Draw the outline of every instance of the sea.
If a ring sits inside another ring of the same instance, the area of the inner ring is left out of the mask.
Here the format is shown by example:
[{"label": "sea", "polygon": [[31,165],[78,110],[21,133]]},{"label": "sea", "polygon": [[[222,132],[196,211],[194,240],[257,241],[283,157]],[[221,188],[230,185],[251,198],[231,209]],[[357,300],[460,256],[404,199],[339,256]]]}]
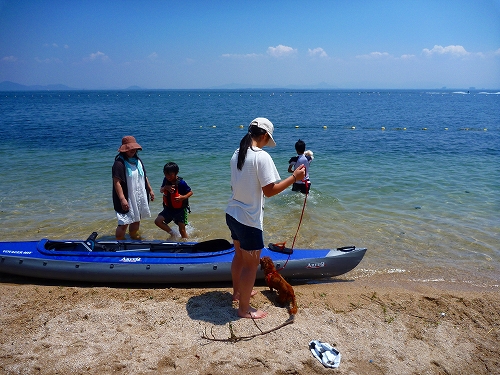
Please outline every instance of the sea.
[{"label": "sea", "polygon": [[3,163],[0,181],[0,241],[21,241],[42,239],[85,239],[94,231],[103,239],[113,239],[116,223],[111,196],[112,187],[111,168],[123,135],[134,135],[144,150],[139,153],[157,197],[150,205],[152,216],[141,221],[141,235],[146,240],[166,240],[168,235],[154,225],[154,218],[162,210],[159,190],[163,177],[162,168],[167,161],[174,161],[180,166],[180,174],[193,190],[188,229],[190,242],[229,237],[224,211],[231,193],[229,161],[252,119],[265,116],[274,123],[277,147],[268,149],[282,178],[286,178],[289,159],[295,154],[294,143],[301,138],[315,155],[310,170],[311,190],[308,196],[288,190],[265,200],[264,243],[284,242],[297,248],[333,248],[352,245],[369,249],[357,270],[358,274],[401,273],[410,279],[431,282],[442,281],[498,288],[500,276],[500,91],[407,90],[198,90],[36,91],[0,93],[0,156]]}]

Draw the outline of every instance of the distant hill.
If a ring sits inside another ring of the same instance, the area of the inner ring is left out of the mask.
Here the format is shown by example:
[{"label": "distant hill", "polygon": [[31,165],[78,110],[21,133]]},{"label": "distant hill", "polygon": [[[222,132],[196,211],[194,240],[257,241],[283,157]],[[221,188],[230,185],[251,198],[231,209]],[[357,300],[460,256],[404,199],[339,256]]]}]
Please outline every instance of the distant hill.
[{"label": "distant hill", "polygon": [[54,91],[73,90],[77,90],[62,84],[42,85],[35,85],[29,86],[16,83],[9,81],[4,81],[0,83],[0,91]]}]

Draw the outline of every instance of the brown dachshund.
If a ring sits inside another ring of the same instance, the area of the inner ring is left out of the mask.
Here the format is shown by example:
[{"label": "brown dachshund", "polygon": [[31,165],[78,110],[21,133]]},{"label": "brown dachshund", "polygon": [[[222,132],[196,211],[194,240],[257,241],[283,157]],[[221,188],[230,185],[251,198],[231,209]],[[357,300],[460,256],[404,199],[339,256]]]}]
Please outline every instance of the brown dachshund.
[{"label": "brown dachshund", "polygon": [[294,291],[292,287],[277,271],[271,258],[265,256],[260,259],[261,268],[264,272],[265,276],[265,282],[272,292],[274,288],[277,292],[277,302],[282,305],[289,303],[289,310],[290,315],[295,315],[297,312],[297,306]]}]

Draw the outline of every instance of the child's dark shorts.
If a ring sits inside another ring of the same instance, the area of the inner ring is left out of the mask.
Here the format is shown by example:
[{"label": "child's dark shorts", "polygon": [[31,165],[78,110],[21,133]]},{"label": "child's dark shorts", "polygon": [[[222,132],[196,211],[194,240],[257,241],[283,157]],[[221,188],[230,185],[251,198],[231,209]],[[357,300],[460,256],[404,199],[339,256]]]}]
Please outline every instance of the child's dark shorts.
[{"label": "child's dark shorts", "polygon": [[304,194],[308,194],[310,189],[311,184],[309,181],[307,184],[301,183],[302,184],[297,183],[293,183],[292,190],[293,191],[299,191]]},{"label": "child's dark shorts", "polygon": [[250,251],[256,250],[260,250],[264,248],[263,233],[260,229],[248,226],[243,224],[239,222],[231,216],[226,213],[226,222],[230,230],[231,234],[231,238],[240,242],[240,247],[245,250]]},{"label": "child's dark shorts", "polygon": [[166,208],[157,216],[162,216],[164,220],[165,224],[169,224],[172,221],[177,224],[182,223],[186,225],[188,224],[187,213],[187,208],[177,209]]}]

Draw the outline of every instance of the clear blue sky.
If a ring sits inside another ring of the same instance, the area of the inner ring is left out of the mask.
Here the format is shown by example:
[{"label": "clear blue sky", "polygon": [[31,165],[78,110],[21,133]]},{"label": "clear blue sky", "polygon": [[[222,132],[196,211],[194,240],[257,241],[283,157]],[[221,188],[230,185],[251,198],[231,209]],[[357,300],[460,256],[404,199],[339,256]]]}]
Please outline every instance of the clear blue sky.
[{"label": "clear blue sky", "polygon": [[205,88],[236,84],[252,87],[266,86],[270,87],[305,86],[323,83],[340,88],[475,88],[500,89],[500,0],[302,0],[247,0],[174,0],[115,0],[0,0],[0,81],[11,81],[26,85],[64,84],[71,87],[87,89],[125,88],[135,85],[145,88]]}]

